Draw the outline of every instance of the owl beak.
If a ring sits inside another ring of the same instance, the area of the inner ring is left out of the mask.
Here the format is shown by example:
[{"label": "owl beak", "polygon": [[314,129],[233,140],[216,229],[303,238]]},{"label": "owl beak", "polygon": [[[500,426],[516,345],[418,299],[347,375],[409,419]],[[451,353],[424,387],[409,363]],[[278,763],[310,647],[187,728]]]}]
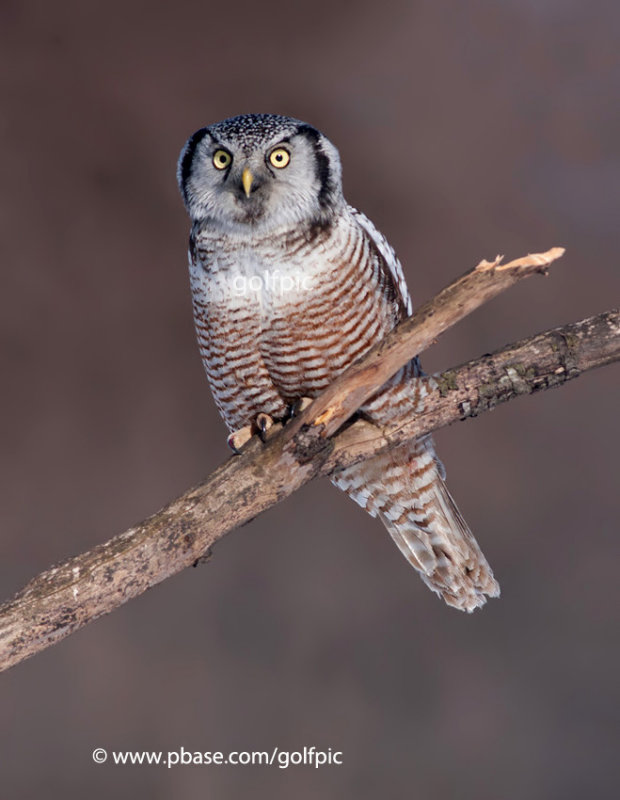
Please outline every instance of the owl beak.
[{"label": "owl beak", "polygon": [[253,176],[249,168],[246,167],[242,173],[242,183],[246,197],[249,198],[252,184],[253,180]]}]

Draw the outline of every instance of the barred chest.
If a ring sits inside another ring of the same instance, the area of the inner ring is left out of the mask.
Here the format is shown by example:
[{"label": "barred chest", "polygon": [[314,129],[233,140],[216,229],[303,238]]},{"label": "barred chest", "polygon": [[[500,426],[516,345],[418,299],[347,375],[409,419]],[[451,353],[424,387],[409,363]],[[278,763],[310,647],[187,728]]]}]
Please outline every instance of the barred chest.
[{"label": "barred chest", "polygon": [[364,234],[357,226],[339,225],[323,237],[290,236],[259,241],[233,241],[227,237],[210,238],[208,234],[197,237],[190,270],[197,333],[202,357],[218,407],[231,427],[240,427],[261,410],[276,416],[285,416],[289,405],[300,397],[316,395],[353,361],[393,327],[395,320],[394,307],[381,295],[380,276]]}]

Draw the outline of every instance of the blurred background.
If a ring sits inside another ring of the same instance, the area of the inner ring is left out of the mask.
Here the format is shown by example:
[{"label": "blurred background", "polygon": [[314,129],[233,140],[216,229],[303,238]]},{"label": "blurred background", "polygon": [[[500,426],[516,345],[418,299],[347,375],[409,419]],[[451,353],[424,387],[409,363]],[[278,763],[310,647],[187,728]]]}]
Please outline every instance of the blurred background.
[{"label": "blurred background", "polygon": [[[608,309],[620,298],[618,207],[620,201],[618,3],[547,0],[306,3],[176,3],[4,0],[0,6],[0,308],[2,397],[0,466],[1,592],[5,599],[48,565],[94,546],[157,510],[228,458],[225,429],[214,408],[194,340],[186,260],[188,223],[175,183],[176,157],[186,138],[198,127],[243,112],[277,112],[305,119],[324,131],[341,150],[346,196],[384,231],[401,257],[415,303],[421,303],[482,258],[515,257],[562,244],[568,252],[548,278],[526,281],[461,323],[422,357],[427,372],[447,368],[522,337]],[[610,366],[554,391],[517,401],[436,435],[452,490],[502,585],[502,598],[469,617],[448,608],[426,589],[380,526],[325,481],[314,483],[219,543],[209,564],[185,572],[0,677],[2,795],[9,797],[289,797],[550,798],[616,797],[618,781],[619,598],[618,369]],[[119,767],[93,764],[91,750],[295,750],[310,746],[344,752],[341,767]]]}]

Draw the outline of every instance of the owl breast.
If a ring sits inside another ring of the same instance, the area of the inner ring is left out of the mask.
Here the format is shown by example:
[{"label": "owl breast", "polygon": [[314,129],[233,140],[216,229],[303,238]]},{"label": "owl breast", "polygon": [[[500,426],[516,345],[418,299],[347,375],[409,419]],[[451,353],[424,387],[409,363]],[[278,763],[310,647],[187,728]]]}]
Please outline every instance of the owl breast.
[{"label": "owl breast", "polygon": [[368,236],[352,217],[344,216],[333,227],[316,233],[305,231],[262,239],[232,240],[205,230],[196,234],[190,270],[196,327],[201,354],[217,405],[231,431],[249,424],[261,410],[279,419],[287,415],[290,405],[303,396],[315,396],[393,327],[403,313],[402,300],[391,292],[381,268],[386,267]]}]

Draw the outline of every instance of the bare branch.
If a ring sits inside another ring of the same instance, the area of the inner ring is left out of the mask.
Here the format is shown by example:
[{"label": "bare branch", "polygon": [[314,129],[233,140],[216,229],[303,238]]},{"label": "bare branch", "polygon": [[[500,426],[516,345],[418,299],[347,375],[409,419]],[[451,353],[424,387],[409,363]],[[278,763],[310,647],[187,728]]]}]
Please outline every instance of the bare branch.
[{"label": "bare branch", "polygon": [[205,556],[219,538],[294,492],[310,479],[361,459],[395,443],[475,414],[520,394],[558,385],[588,369],[620,359],[620,318],[616,311],[538,336],[428,380],[432,388],[422,415],[383,432],[358,419],[334,437],[328,437],[405,362],[474,308],[524,276],[540,270],[560,253],[552,251],[503,266],[485,262],[450,286],[401,326],[359,363],[353,366],[301,415],[265,445],[254,438],[240,456],[231,458],[206,480],[139,525],[84,554],[71,559],[33,579],[14,599],[0,608],[0,671],[52,644]]}]

